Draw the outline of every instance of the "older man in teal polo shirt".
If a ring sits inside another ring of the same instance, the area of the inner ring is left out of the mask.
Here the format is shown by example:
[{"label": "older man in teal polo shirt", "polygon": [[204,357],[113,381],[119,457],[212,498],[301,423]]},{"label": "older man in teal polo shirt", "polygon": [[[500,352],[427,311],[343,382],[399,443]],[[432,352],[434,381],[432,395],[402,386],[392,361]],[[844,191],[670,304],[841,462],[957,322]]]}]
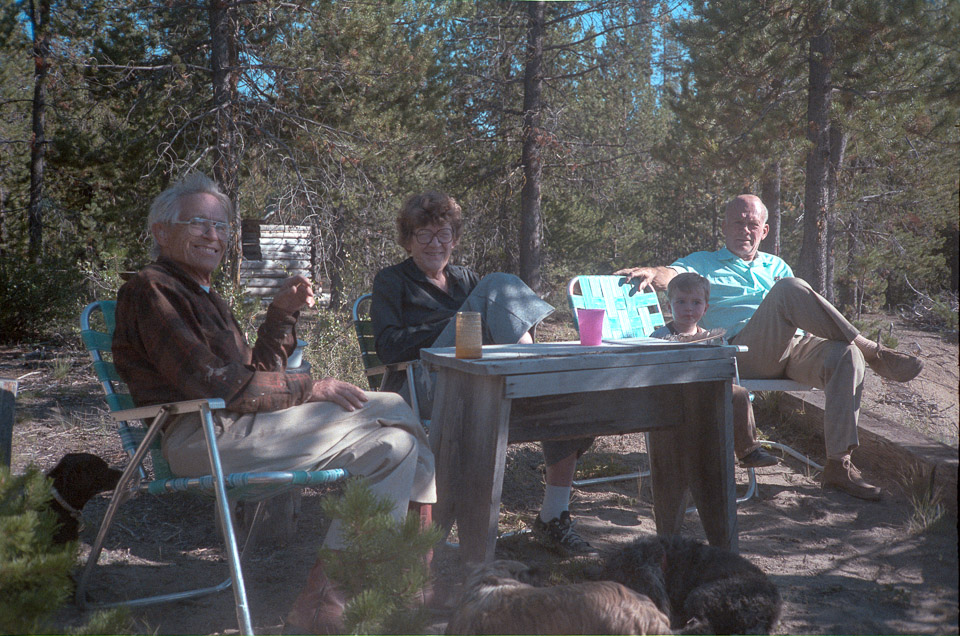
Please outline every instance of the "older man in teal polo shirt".
[{"label": "older man in teal polo shirt", "polygon": [[700,324],[707,329],[724,328],[731,343],[748,346],[748,351],[737,355],[740,375],[745,378],[790,378],[825,390],[824,430],[827,459],[822,476],[823,487],[833,487],[863,499],[879,500],[881,489],[865,481],[857,468],[852,464],[850,454],[858,445],[857,426],[865,365],[882,377],[904,383],[916,377],[923,368],[922,360],[910,355],[890,350],[861,336],[856,328],[803,280],[794,277],[791,268],[779,257],[759,251],[760,242],[768,234],[767,211],[759,197],[741,194],[726,206],[722,228],[726,246],[715,252],[697,252],[677,260],[669,266],[628,268],[615,272],[637,282],[640,290],[649,286],[662,291],[677,273],[696,272],[711,281],[710,305]]}]

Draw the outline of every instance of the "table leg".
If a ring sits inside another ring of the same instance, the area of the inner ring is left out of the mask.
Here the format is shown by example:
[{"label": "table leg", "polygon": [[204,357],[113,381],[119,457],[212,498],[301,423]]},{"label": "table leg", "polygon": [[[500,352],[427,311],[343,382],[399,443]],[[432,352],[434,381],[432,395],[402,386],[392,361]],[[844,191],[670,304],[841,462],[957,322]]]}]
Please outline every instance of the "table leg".
[{"label": "table leg", "polygon": [[438,505],[436,516],[440,526],[448,529],[457,521],[462,558],[466,562],[483,562],[493,558],[496,541],[503,480],[511,400],[503,398],[503,378],[471,375],[449,369],[440,369],[441,376],[446,375],[443,393],[438,392],[433,414],[433,425],[442,426],[437,471]]},{"label": "table leg", "polygon": [[683,385],[684,419],[681,425],[681,436],[699,442],[691,445],[689,460],[686,466],[688,483],[709,543],[737,552],[738,544],[732,434],[731,381]]},{"label": "table leg", "polygon": [[[687,476],[688,472],[684,466],[686,459],[683,439],[678,433],[677,425],[671,428],[650,431],[647,438],[651,444],[648,450],[651,470],[651,481],[656,529],[658,535],[670,535],[679,534],[686,507],[686,494],[688,490]],[[674,404],[679,404],[680,391],[676,390],[670,396]],[[682,413],[677,413],[678,422],[683,419]]]},{"label": "table leg", "polygon": [[666,535],[679,534],[686,507],[685,495],[689,487],[697,507],[709,544],[738,551],[735,486],[733,456],[731,394],[730,382],[679,384],[671,398],[683,405],[676,428],[650,431],[649,438],[651,442],[650,457],[655,519],[658,534]]}]

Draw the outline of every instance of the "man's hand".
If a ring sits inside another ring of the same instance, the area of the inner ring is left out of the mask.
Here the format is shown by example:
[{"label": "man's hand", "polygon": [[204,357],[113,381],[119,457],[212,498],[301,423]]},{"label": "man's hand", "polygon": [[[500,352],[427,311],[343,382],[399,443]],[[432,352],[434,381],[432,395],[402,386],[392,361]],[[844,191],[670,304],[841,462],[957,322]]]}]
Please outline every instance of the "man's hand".
[{"label": "man's hand", "polygon": [[300,310],[305,306],[313,307],[315,303],[314,291],[308,279],[301,275],[297,275],[288,278],[281,284],[280,289],[274,297],[272,304],[289,313],[293,313]]},{"label": "man's hand", "polygon": [[637,267],[633,268],[627,268],[615,271],[614,275],[624,275],[627,282],[633,283],[640,292],[649,287],[651,291],[660,290],[664,290],[671,279],[677,275],[677,271],[669,267]]},{"label": "man's hand", "polygon": [[364,391],[358,387],[349,383],[330,377],[314,381],[309,402],[325,401],[334,402],[347,411],[353,411],[362,407],[368,399]]}]

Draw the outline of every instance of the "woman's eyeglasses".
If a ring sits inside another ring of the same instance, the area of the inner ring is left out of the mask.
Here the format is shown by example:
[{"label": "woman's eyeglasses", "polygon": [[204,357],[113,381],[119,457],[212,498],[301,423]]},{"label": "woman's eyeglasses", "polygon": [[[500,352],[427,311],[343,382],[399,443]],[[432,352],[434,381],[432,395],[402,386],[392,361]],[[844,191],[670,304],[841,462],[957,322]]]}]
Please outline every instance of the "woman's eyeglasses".
[{"label": "woman's eyeglasses", "polygon": [[199,217],[195,217],[185,221],[170,221],[171,224],[186,225],[189,233],[195,236],[203,236],[212,228],[220,238],[229,238],[230,234],[230,225],[225,222],[215,221]]},{"label": "woman's eyeglasses", "polygon": [[440,244],[449,244],[453,239],[453,231],[449,228],[443,228],[435,232],[426,229],[415,232],[414,235],[417,241],[421,245],[428,245],[435,236]]}]

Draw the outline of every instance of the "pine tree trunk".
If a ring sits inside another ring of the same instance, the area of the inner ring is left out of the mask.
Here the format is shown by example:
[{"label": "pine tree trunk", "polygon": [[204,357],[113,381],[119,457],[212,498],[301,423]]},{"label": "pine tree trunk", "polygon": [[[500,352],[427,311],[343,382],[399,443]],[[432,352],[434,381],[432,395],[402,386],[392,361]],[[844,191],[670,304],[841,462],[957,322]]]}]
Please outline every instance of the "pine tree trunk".
[{"label": "pine tree trunk", "polygon": [[50,0],[39,0],[30,2],[30,16],[33,35],[34,75],[34,93],[32,103],[32,128],[30,168],[30,186],[28,210],[28,255],[31,260],[37,260],[42,254],[43,189],[44,183],[46,141],[45,134],[46,82],[49,65],[49,54],[50,42],[48,30],[50,10]]},{"label": "pine tree trunk", "polygon": [[843,162],[848,136],[839,121],[835,120],[830,123],[829,131],[830,157],[828,172],[828,212],[827,240],[825,284],[825,297],[832,303],[836,303],[835,290],[835,268],[836,262],[835,243],[838,226],[838,211],[836,206],[838,187],[839,172]]},{"label": "pine tree trunk", "polygon": [[237,146],[238,142],[238,132],[236,126],[238,53],[237,54],[235,9],[225,0],[210,0],[208,11],[211,39],[211,70],[215,113],[216,147],[213,170],[215,179],[233,204],[234,210],[231,226],[237,229],[231,236],[226,253],[230,279],[234,285],[238,285],[242,251],[240,232],[240,212],[238,206],[238,184],[239,163]]},{"label": "pine tree trunk", "polygon": [[[804,205],[804,230],[799,262],[799,273],[818,293],[825,293],[826,282],[828,197],[829,131],[829,114],[831,99],[831,69],[833,61],[833,48],[831,35],[824,26],[810,41],[808,97],[806,137],[811,143],[807,154]],[[818,13],[818,18],[825,22],[824,13]],[[830,11],[828,2],[824,12]]]},{"label": "pine tree trunk", "polygon": [[766,168],[761,185],[761,199],[768,211],[768,219],[769,231],[766,238],[761,243],[761,251],[780,256],[780,237],[781,217],[780,198],[781,176],[781,164],[778,160]]},{"label": "pine tree trunk", "polygon": [[540,239],[542,227],[541,210],[541,186],[542,170],[541,155],[542,133],[540,129],[541,107],[543,40],[545,7],[543,1],[535,1],[528,4],[528,42],[527,59],[524,78],[524,121],[522,155],[524,182],[521,194],[521,211],[519,263],[520,277],[534,292],[539,293],[541,286],[541,246]]}]

